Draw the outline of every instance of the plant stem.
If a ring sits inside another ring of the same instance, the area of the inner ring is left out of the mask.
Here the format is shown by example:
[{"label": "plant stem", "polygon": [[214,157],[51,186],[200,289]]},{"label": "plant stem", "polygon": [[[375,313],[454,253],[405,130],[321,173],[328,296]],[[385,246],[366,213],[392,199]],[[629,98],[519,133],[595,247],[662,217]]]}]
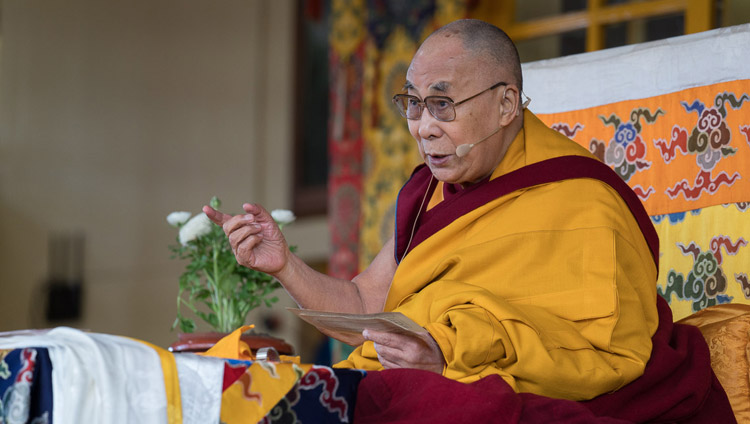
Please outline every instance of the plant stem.
[{"label": "plant stem", "polygon": [[180,304],[182,304],[189,308],[193,313],[196,313],[197,312],[197,308],[196,308],[190,303],[181,298],[178,298],[178,309],[180,306]]}]

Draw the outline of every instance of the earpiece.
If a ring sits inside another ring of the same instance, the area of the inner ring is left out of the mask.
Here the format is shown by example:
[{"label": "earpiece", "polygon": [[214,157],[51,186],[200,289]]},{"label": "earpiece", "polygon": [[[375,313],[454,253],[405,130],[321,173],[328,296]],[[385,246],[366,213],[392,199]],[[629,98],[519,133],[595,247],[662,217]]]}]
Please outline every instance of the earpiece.
[{"label": "earpiece", "polygon": [[531,98],[525,95],[525,93],[521,92],[521,96],[527,97],[526,98],[526,100],[522,103],[521,107],[517,112],[517,116],[519,116],[520,115],[522,110],[527,108],[530,102],[531,102]]}]

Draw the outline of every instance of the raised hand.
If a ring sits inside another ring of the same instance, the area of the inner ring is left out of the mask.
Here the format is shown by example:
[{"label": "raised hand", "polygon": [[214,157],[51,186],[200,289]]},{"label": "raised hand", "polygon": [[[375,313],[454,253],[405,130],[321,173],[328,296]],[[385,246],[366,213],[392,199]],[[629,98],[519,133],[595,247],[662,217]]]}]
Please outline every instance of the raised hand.
[{"label": "raised hand", "polygon": [[290,253],[287,243],[282,233],[270,214],[260,205],[246,203],[242,205],[246,214],[232,215],[225,214],[208,206],[203,206],[203,212],[214,222],[222,227],[229,240],[231,246],[238,263],[244,266],[273,275],[281,271],[288,262]]}]

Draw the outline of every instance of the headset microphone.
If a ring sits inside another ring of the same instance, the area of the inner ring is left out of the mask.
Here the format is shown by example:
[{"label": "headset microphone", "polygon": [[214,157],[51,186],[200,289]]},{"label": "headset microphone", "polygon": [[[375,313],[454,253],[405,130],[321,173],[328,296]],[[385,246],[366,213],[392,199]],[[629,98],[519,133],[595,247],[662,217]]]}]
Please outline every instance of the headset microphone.
[{"label": "headset microphone", "polygon": [[474,143],[470,144],[462,144],[456,147],[456,156],[460,158],[466,156],[474,146],[484,141],[497,133],[503,127],[499,127],[488,135],[480,140]]},{"label": "headset microphone", "polygon": [[[470,150],[476,145],[484,141],[490,137],[496,134],[503,127],[499,127],[488,135],[480,140],[474,143],[470,144],[464,144],[457,146],[456,151],[456,156],[460,158],[465,156],[469,154]],[[518,110],[517,115],[520,115],[521,111],[527,107],[531,100],[527,95],[526,99]],[[503,97],[506,96],[504,92]]]}]

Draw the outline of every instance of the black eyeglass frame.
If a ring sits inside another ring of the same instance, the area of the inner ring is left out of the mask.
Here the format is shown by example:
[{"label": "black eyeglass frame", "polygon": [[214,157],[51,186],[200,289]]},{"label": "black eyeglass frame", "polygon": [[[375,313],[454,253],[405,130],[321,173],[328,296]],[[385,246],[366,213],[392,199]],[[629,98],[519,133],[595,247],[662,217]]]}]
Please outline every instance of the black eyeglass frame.
[{"label": "black eyeglass frame", "polygon": [[[450,97],[444,96],[428,96],[420,100],[417,96],[406,94],[397,94],[393,96],[392,101],[401,115],[403,117],[410,120],[417,120],[421,119],[422,114],[425,108],[426,107],[432,116],[437,120],[443,122],[449,122],[455,120],[456,116],[455,107],[460,105],[484,93],[504,85],[509,85],[505,82],[499,82],[484,90],[458,102],[454,102]],[[428,104],[429,99],[446,101],[447,103],[451,105],[452,115],[449,119],[442,119],[435,114]],[[404,100],[409,100],[411,99],[415,99],[419,108],[419,115],[411,119],[407,116]]]}]

